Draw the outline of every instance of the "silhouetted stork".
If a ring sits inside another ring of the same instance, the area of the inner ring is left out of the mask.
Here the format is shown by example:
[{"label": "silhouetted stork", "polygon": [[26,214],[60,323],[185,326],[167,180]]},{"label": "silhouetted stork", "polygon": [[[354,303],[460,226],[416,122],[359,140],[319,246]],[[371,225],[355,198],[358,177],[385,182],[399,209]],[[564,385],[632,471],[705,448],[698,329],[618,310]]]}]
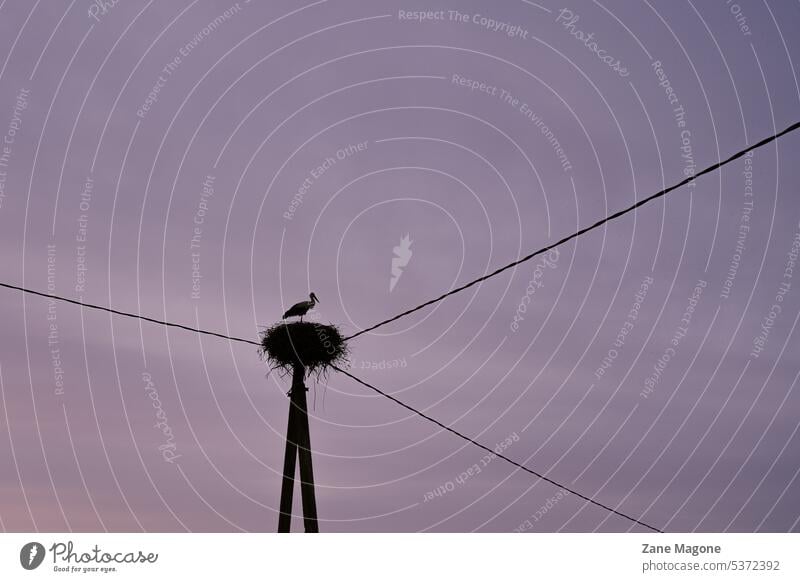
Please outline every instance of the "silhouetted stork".
[{"label": "silhouetted stork", "polygon": [[311,292],[309,296],[310,297],[310,301],[302,301],[295,304],[283,314],[283,319],[294,316],[299,316],[301,322],[304,315],[316,305],[319,301],[315,293]]}]

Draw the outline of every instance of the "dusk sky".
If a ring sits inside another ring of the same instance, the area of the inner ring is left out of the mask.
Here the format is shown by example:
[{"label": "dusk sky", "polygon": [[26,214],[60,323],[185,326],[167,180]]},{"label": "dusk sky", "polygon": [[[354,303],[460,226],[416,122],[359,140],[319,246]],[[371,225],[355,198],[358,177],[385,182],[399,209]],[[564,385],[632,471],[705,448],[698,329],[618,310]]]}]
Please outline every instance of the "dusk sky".
[{"label": "dusk sky", "polygon": [[[3,0],[0,4],[0,282],[253,340],[313,290],[321,301],[308,319],[338,325],[348,336],[552,243],[800,120],[798,3],[743,0],[626,2],[321,0],[316,2],[195,0],[41,1]],[[421,411],[563,485],[665,531],[800,532],[800,258],[800,132],[794,132],[615,221],[445,300],[350,341],[350,372]],[[290,380],[270,372],[254,347],[0,288],[0,527],[5,531],[276,531]],[[647,531],[642,527],[523,472],[334,371],[307,383],[320,530],[324,532],[466,532]]]}]

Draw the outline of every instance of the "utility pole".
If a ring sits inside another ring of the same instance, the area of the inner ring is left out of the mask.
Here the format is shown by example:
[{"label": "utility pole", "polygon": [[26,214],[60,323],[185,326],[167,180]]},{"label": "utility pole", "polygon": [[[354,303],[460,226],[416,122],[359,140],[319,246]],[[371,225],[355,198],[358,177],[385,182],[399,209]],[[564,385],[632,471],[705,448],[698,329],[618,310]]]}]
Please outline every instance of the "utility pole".
[{"label": "utility pole", "polygon": [[295,470],[297,458],[299,457],[302,501],[305,533],[319,533],[316,507],[306,395],[307,389],[304,383],[305,367],[300,363],[294,365],[292,386],[290,393],[290,404],[286,440],[278,532],[290,532]]}]

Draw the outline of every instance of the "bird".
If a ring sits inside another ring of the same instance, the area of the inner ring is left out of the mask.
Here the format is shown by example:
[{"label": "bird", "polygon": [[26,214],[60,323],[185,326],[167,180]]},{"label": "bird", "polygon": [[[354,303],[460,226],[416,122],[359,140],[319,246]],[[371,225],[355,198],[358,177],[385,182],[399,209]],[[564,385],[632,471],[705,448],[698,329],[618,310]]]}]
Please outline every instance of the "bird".
[{"label": "bird", "polygon": [[299,315],[301,323],[304,315],[316,305],[319,301],[315,293],[311,292],[309,296],[311,300],[307,301],[302,301],[295,304],[283,314],[283,319]]}]

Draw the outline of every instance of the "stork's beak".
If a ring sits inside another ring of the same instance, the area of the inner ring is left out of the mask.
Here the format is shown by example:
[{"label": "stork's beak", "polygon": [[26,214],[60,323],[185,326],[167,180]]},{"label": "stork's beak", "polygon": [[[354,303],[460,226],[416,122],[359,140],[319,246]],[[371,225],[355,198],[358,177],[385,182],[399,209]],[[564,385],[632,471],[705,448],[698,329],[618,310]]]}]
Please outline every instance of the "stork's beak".
[{"label": "stork's beak", "polygon": [[310,294],[310,295],[313,300],[318,303],[320,302],[317,296],[313,293]]}]

